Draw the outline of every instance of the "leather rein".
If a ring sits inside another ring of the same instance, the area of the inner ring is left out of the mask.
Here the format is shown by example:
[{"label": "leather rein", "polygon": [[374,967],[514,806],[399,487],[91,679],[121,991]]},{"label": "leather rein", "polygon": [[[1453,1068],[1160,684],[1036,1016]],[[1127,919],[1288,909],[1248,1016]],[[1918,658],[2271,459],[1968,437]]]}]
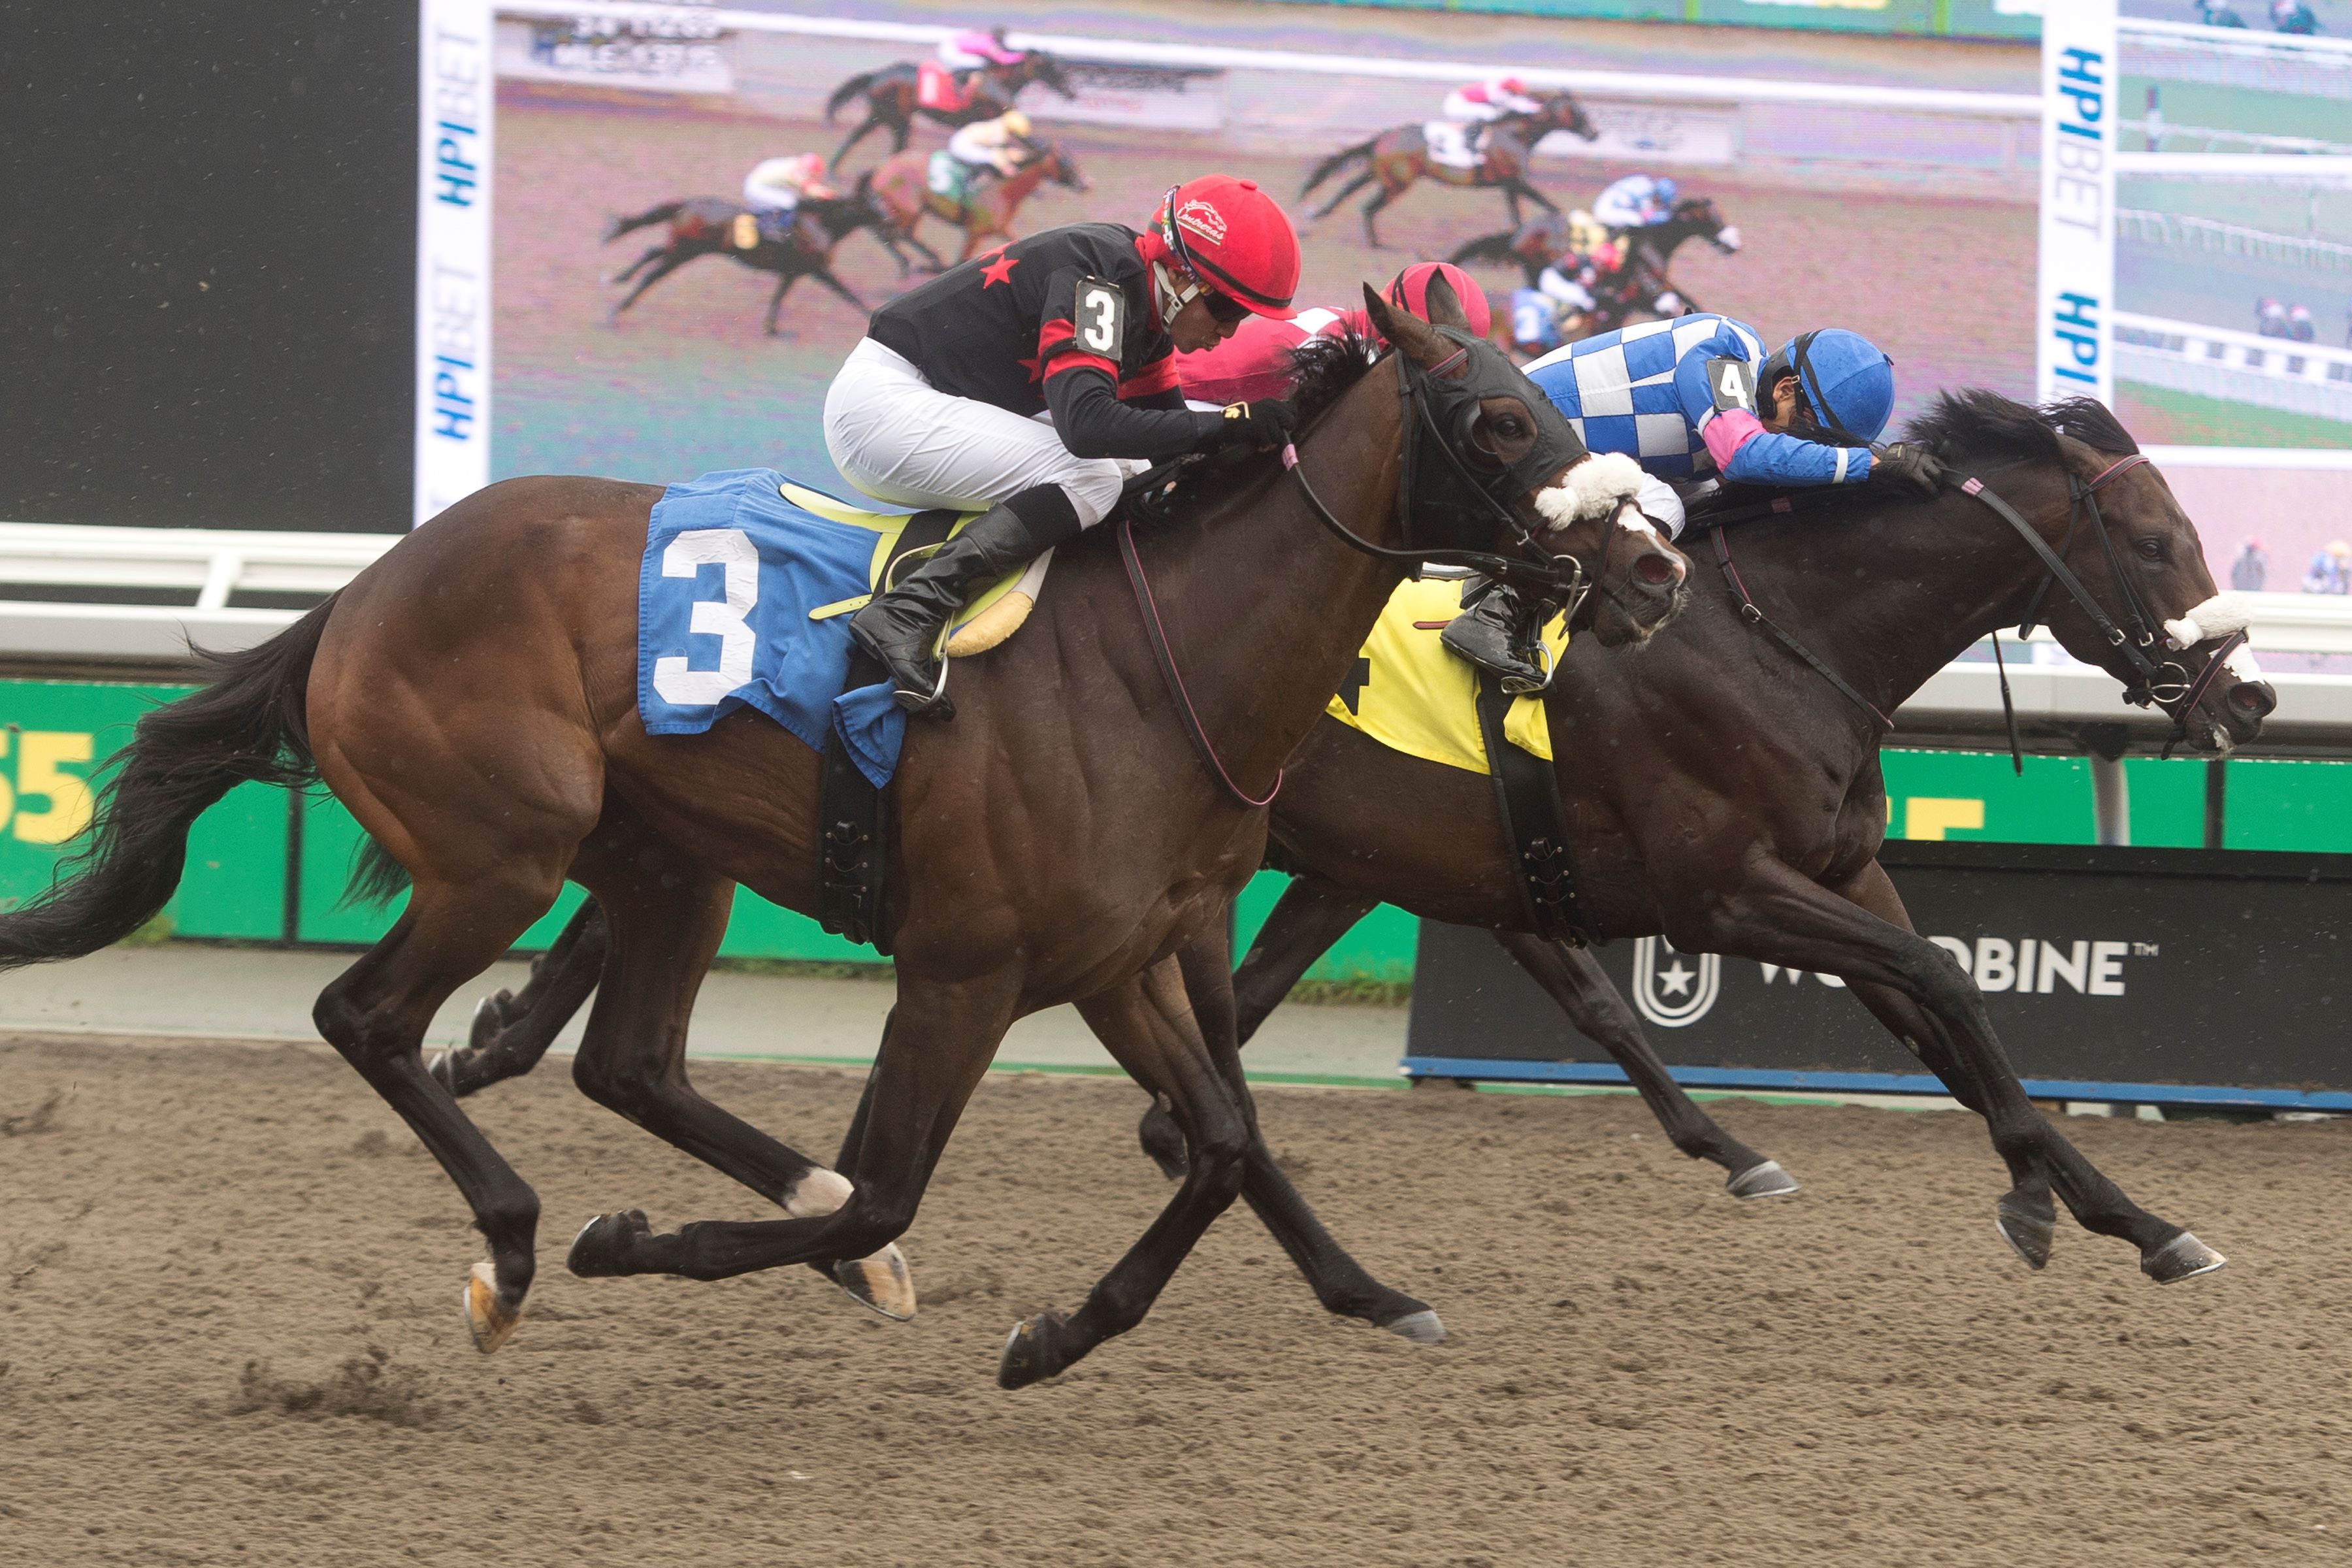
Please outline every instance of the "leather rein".
[{"label": "leather rein", "polygon": [[[1372,558],[1403,564],[1415,581],[1431,566],[1460,569],[1524,584],[1548,598],[1561,601],[1571,616],[1591,591],[1591,580],[1575,556],[1550,554],[1514,513],[1467,467],[1437,428],[1419,381],[1458,373],[1470,354],[1466,345],[1425,373],[1400,353],[1401,433],[1406,464],[1398,487],[1398,511],[1404,537],[1410,537],[1415,491],[1411,456],[1422,429],[1428,430],[1465,489],[1480,499],[1511,533],[1524,553],[1520,558],[1458,549],[1392,549],[1374,544],[1346,526],[1317,496],[1301,468],[1295,443],[1284,445],[1281,462],[1317,520],[1347,547]],[[1183,680],[1133,536],[1133,510],[1123,508],[1115,524],[1120,554],[1150,645],[1182,728],[1211,774],[1229,798],[1247,810],[1265,807],[1276,797],[1285,775],[1280,767],[1263,795],[1254,796],[1233,779],[1207,734]],[[1172,465],[1152,469],[1128,485],[1130,493],[1165,482]]]},{"label": "leather rein", "polygon": [[[2003,520],[2041,560],[2046,569],[2017,627],[2021,638],[2039,623],[2044,601],[2053,583],[2080,608],[2101,636],[2122,654],[2137,677],[2122,695],[2136,706],[2179,704],[2165,756],[2187,736],[2187,717],[2211,686],[2225,660],[2248,640],[2242,628],[2225,638],[2193,683],[2183,665],[2153,652],[2160,622],[2123,565],[2096,502],[2096,492],[2123,474],[2150,460],[2143,454],[2132,454],[2087,480],[2069,472],[2069,521],[2061,545],[2053,550],[2021,513],[1975,477],[1961,480],[1957,488]],[[1746,621],[1764,628],[1864,711],[1885,731],[1893,731],[1894,721],[1810,650],[1766,616],[1740,582],[1725,531],[1726,524],[1798,510],[1795,498],[1784,496],[1698,523],[1712,534],[1718,564]],[[2063,560],[2085,515],[2105,554],[2111,579],[2119,586],[2132,630],[2127,632],[2110,616]],[[2000,682],[2011,750],[2021,772],[2021,749],[2003,664]],[[2000,652],[1997,632],[1993,639],[1997,664]]]}]

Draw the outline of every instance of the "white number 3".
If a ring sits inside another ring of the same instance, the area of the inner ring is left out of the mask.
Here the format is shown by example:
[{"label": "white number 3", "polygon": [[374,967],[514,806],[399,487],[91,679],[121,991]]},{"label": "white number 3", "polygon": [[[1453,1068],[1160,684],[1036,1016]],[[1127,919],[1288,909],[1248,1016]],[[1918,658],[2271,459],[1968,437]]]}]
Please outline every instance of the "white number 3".
[{"label": "white number 3", "polygon": [[1081,312],[1091,312],[1079,336],[1081,345],[1090,352],[1116,358],[1119,346],[1119,317],[1122,301],[1120,296],[1108,287],[1097,283],[1087,285],[1082,289],[1078,303]]},{"label": "white number 3", "polygon": [[667,656],[656,659],[653,682],[656,692],[666,700],[682,706],[713,705],[752,679],[757,637],[744,619],[757,602],[759,564],[756,548],[740,528],[683,531],[665,549],[662,559],[663,576],[693,578],[703,565],[717,564],[724,567],[723,600],[695,600],[689,622],[689,633],[720,637],[719,663],[715,669],[693,669],[687,656]]}]

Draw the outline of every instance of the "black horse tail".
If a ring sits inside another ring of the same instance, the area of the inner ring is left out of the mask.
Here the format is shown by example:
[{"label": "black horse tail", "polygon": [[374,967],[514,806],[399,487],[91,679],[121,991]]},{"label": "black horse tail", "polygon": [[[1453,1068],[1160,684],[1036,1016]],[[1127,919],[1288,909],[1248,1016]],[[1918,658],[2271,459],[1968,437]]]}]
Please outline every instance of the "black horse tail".
[{"label": "black horse tail", "polygon": [[318,776],[307,733],[306,693],[312,663],[334,601],[331,597],[273,639],[247,651],[198,656],[218,673],[202,690],[149,711],[137,722],[133,740],[109,762],[93,819],[47,890],[16,910],[0,913],[0,970],[88,954],[131,934],[162,910],[180,883],[191,824],[234,786],[250,781],[299,787]]},{"label": "black horse tail", "polygon": [[1465,265],[1475,262],[1510,264],[1520,259],[1513,247],[1514,234],[1508,230],[1472,238],[1456,248],[1447,259],[1454,265]]},{"label": "black horse tail", "polygon": [[827,124],[834,121],[839,110],[854,99],[866,92],[877,76],[881,74],[878,70],[861,73],[847,79],[834,90],[825,105],[824,117]]},{"label": "black horse tail", "polygon": [[603,241],[608,243],[622,236],[646,226],[668,222],[688,204],[683,200],[664,203],[634,216],[615,217],[609,222]]},{"label": "black horse tail", "polygon": [[1377,141],[1376,137],[1334,153],[1317,165],[1301,186],[1299,195],[1303,198],[1326,180],[1351,163],[1360,161],[1369,162]]}]

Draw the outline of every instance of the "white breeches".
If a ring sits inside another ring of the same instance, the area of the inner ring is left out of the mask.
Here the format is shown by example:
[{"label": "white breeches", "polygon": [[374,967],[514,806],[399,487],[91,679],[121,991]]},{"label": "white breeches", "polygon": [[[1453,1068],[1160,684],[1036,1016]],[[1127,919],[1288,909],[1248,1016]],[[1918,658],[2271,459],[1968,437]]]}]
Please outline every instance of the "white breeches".
[{"label": "white breeches", "polygon": [[790,213],[795,211],[803,193],[797,188],[763,184],[748,177],[742,189],[743,205],[751,211],[765,213]]},{"label": "white breeches", "polygon": [[857,344],[831,384],[824,405],[824,428],[828,453],[845,478],[863,493],[887,503],[919,508],[981,510],[1038,484],[1055,484],[1066,489],[1084,527],[1099,522],[1118,501],[1129,465],[1112,458],[1083,459],[1067,451],[1051,423],[1022,416],[983,403],[939,392],[902,356],[869,337]]}]

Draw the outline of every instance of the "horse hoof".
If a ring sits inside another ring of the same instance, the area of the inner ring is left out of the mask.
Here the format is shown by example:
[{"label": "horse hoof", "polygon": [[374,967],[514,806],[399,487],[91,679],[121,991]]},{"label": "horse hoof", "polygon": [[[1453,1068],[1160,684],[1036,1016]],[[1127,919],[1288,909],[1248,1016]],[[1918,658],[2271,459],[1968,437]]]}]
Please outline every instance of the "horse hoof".
[{"label": "horse hoof", "polygon": [[445,1049],[436,1054],[426,1064],[426,1070],[429,1076],[455,1098],[456,1092],[454,1050]]},{"label": "horse hoof", "polygon": [[1009,1390],[1023,1388],[1057,1373],[1062,1368],[1055,1342],[1066,1321],[1059,1312],[1048,1310],[1017,1323],[1010,1332],[1002,1352],[997,1379],[1000,1387]]},{"label": "horse hoof", "polygon": [[634,1243],[650,1234],[650,1224],[642,1210],[601,1214],[588,1221],[576,1235],[567,1254],[567,1267],[581,1278],[618,1277],[629,1272],[624,1262]]},{"label": "horse hoof", "polygon": [[1379,1326],[1416,1344],[1435,1345],[1444,1342],[1446,1331],[1439,1316],[1433,1310],[1423,1309]]},{"label": "horse hoof", "polygon": [[2005,1202],[1997,1207],[1996,1231],[2015,1254],[2032,1268],[2038,1271],[2047,1265],[2054,1237],[2054,1217],[2035,1215],[2011,1206]]},{"label": "horse hoof", "polygon": [[520,1305],[510,1311],[500,1305],[494,1268],[486,1260],[474,1263],[464,1293],[464,1304],[470,1335],[477,1350],[487,1355],[498,1349],[518,1326],[520,1315]]},{"label": "horse hoof", "polygon": [[866,1258],[835,1262],[831,1270],[834,1279],[854,1300],[892,1321],[907,1321],[916,1315],[918,1301],[908,1264],[898,1247],[894,1244]]},{"label": "horse hoof", "polygon": [[1746,1200],[1793,1194],[1801,1191],[1800,1184],[1776,1162],[1769,1160],[1729,1176],[1727,1181],[1727,1190],[1736,1198]]},{"label": "horse hoof", "polygon": [[2158,1284],[2173,1284],[2222,1268],[2228,1261],[2225,1257],[2200,1241],[2193,1234],[2184,1231],[2170,1242],[2142,1258],[2141,1270]]}]

